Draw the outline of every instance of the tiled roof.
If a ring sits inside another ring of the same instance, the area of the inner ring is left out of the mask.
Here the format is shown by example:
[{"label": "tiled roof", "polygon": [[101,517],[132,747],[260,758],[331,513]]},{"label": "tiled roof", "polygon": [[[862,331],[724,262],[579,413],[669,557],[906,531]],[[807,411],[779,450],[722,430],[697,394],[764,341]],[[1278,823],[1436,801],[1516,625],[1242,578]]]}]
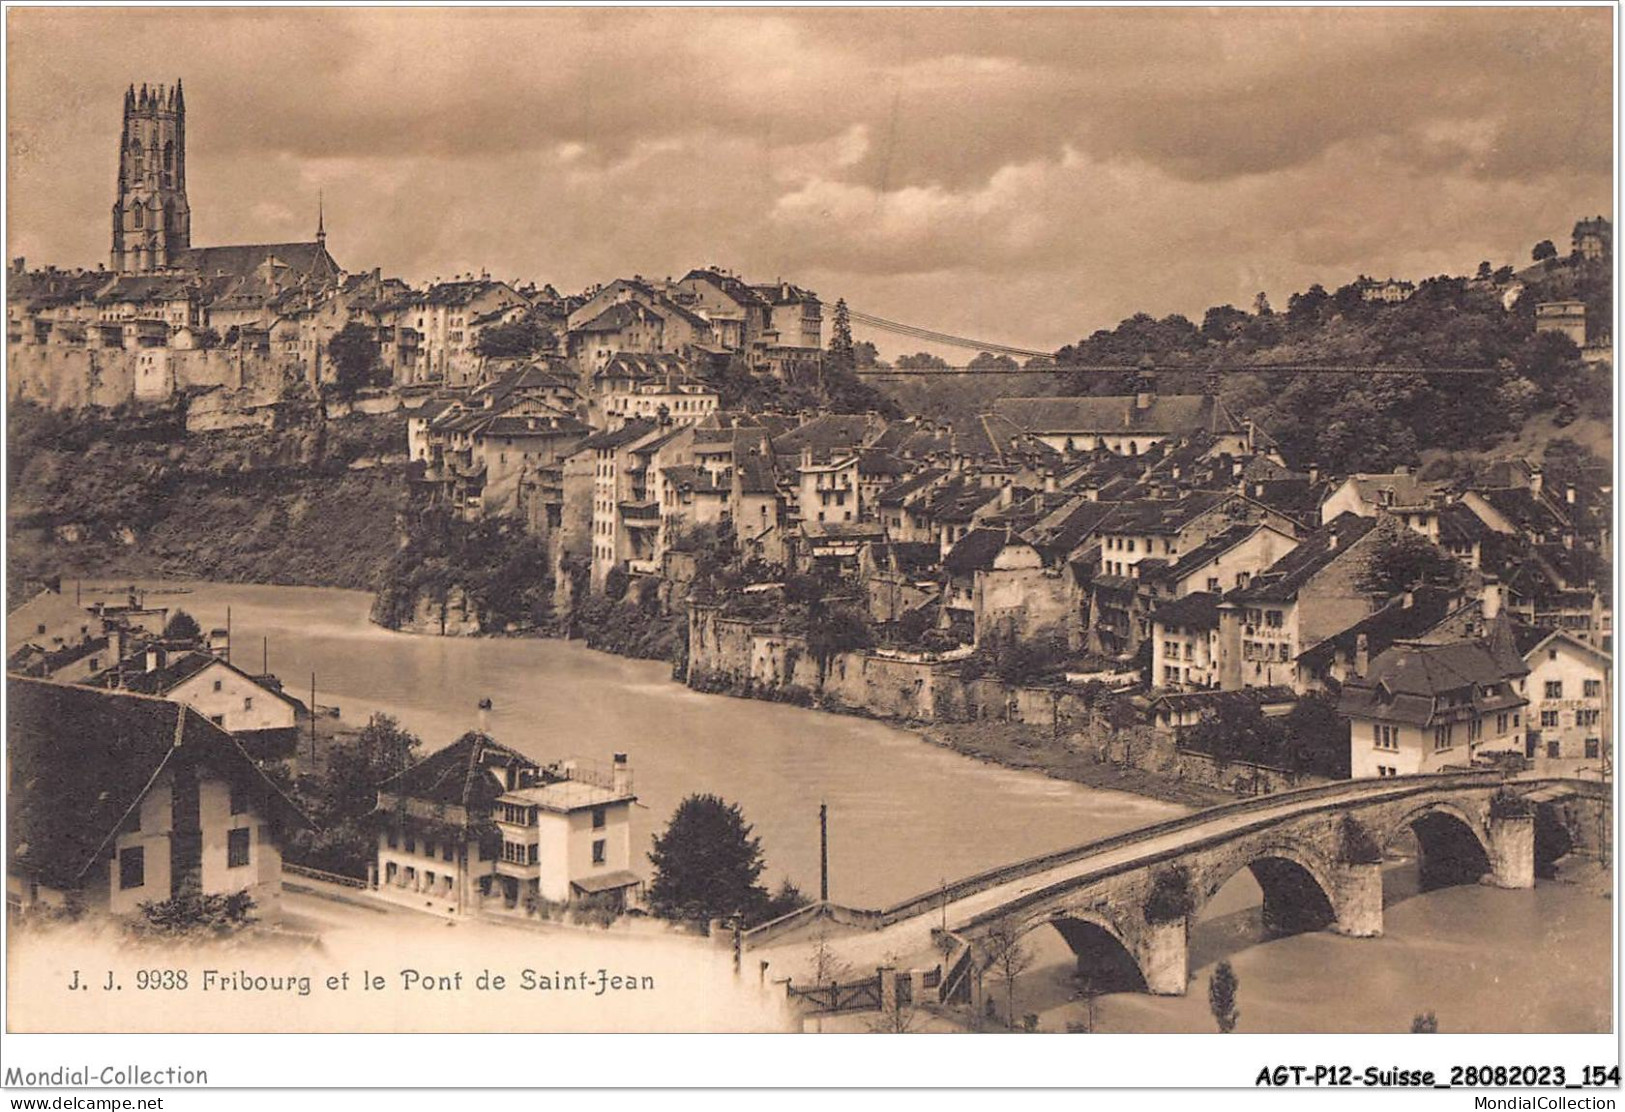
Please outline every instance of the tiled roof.
[{"label": "tiled roof", "polygon": [[926,469],[911,477],[902,480],[883,490],[878,497],[879,505],[883,507],[901,507],[912,497],[946,476],[949,472],[939,469]]},{"label": "tiled roof", "polygon": [[1219,594],[1211,592],[1194,592],[1160,605],[1151,614],[1151,620],[1164,625],[1196,629],[1216,629],[1219,623],[1218,614]]},{"label": "tiled roof", "polygon": [[191,248],[176,255],[175,264],[178,269],[190,270],[206,277],[221,275],[246,277],[271,258],[305,276],[316,278],[336,278],[341,270],[323,245],[315,242],[302,243],[254,244]]},{"label": "tiled roof", "polygon": [[1011,535],[1004,529],[976,528],[971,530],[954,545],[942,562],[943,569],[954,575],[968,575],[978,570],[989,570],[997,557],[1012,542]]},{"label": "tiled roof", "polygon": [[[1434,645],[1403,643],[1391,646],[1372,661],[1368,676],[1350,679],[1344,686],[1337,711],[1344,716],[1387,719],[1425,727],[1439,720],[1453,720],[1524,706],[1527,702],[1512,690],[1506,673],[1482,641],[1466,641]],[[1485,695],[1485,688],[1500,688],[1494,695]]]},{"label": "tiled roof", "polygon": [[1030,432],[1057,435],[1073,434],[1098,435],[1138,432],[1168,435],[1240,431],[1240,425],[1212,395],[1153,395],[1144,409],[1138,406],[1136,395],[1086,397],[1004,398],[995,401],[995,411]]},{"label": "tiled roof", "polygon": [[619,448],[632,443],[654,431],[657,427],[654,421],[645,419],[635,419],[628,422],[618,429],[601,431],[589,437],[578,447],[578,451]]},{"label": "tiled roof", "polygon": [[1246,587],[1236,589],[1225,596],[1225,603],[1276,602],[1292,601],[1300,589],[1334,561],[1338,559],[1374,529],[1378,519],[1362,517],[1346,512],[1301,541],[1297,548],[1254,577]]},{"label": "tiled roof", "polygon": [[455,742],[433,753],[380,784],[379,790],[428,802],[462,806],[472,814],[488,811],[491,804],[507,790],[504,780],[499,774],[511,768],[517,772],[537,770],[535,761],[481,733],[469,732]]},{"label": "tiled roof", "polygon": [[1299,654],[1299,661],[1312,668],[1323,668],[1331,664],[1336,653],[1352,655],[1362,634],[1367,638],[1367,652],[1374,658],[1396,641],[1418,638],[1444,620],[1459,599],[1454,593],[1425,586],[1415,591],[1408,606],[1404,597],[1399,595],[1382,608]]}]

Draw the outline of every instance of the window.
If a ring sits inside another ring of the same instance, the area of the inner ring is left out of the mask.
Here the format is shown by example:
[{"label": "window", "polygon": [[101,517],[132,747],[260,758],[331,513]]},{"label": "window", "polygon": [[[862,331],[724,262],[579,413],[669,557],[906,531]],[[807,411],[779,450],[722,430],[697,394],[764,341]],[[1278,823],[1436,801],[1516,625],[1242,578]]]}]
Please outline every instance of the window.
[{"label": "window", "polygon": [[1589,727],[1596,726],[1600,721],[1600,709],[1583,709],[1577,711],[1575,725],[1581,727]]},{"label": "window", "polygon": [[1447,724],[1435,727],[1434,736],[1434,749],[1437,751],[1451,748],[1453,744],[1453,727]]},{"label": "window", "polygon": [[245,788],[237,784],[232,784],[230,790],[230,811],[232,815],[242,814],[248,810],[248,794]]},{"label": "window", "polygon": [[1583,681],[1583,695],[1587,698],[1599,698],[1601,695],[1601,681],[1594,679],[1588,679]]},{"label": "window", "polygon": [[399,848],[399,835],[396,830],[392,829],[387,832],[387,844],[390,849],[395,849]]},{"label": "window", "polygon": [[247,828],[229,830],[227,849],[228,867],[242,867],[250,864],[251,831]]},{"label": "window", "polygon": [[606,809],[603,807],[595,807],[592,811],[592,825],[593,829],[603,829],[606,825]]},{"label": "window", "polygon": [[1483,723],[1482,719],[1475,719],[1469,722],[1468,737],[1469,745],[1481,740],[1483,732]]},{"label": "window", "polygon": [[1550,759],[1557,759],[1561,757],[1561,746],[1559,740],[1552,740],[1547,743],[1547,757]]},{"label": "window", "polygon": [[538,863],[539,859],[539,846],[535,844],[528,845],[528,863],[534,865]]},{"label": "window", "polygon": [[246,696],[243,700],[243,711],[251,711],[253,707],[253,696]]},{"label": "window", "polygon": [[1497,723],[1496,732],[1499,734],[1507,733],[1509,717],[1505,712],[1497,715]]},{"label": "window", "polygon": [[209,719],[214,725],[222,727],[224,726],[224,714],[220,715],[213,715],[209,716]]},{"label": "window", "polygon": [[434,858],[436,854],[436,843],[432,840],[426,839],[424,843],[424,855],[429,858]]},{"label": "window", "polygon": [[415,835],[409,834],[405,837],[404,848],[406,853],[416,853],[416,839]]},{"label": "window", "polygon": [[1544,687],[1545,699],[1561,699],[1563,696],[1563,683],[1560,679],[1553,681],[1546,681]]},{"label": "window", "polygon": [[442,846],[442,860],[449,862],[454,861],[454,847],[452,843],[448,842]]},{"label": "window", "polygon": [[132,847],[119,852],[119,885],[121,890],[144,887],[144,847]]},{"label": "window", "polygon": [[222,691],[222,681],[218,679],[214,680],[212,689],[214,692],[218,692]]},{"label": "window", "polygon": [[1218,577],[1214,576],[1207,577],[1206,591],[1212,593],[1218,593],[1220,589],[1220,581]]},{"label": "window", "polygon": [[1600,740],[1596,737],[1587,737],[1584,742],[1584,754],[1586,759],[1597,759],[1600,755]]},{"label": "window", "polygon": [[1554,710],[1548,711],[1541,711],[1540,723],[1542,728],[1555,728],[1559,726],[1559,712]]},{"label": "window", "polygon": [[1282,612],[1278,610],[1269,610],[1265,612],[1265,625],[1270,628],[1281,628],[1283,624]]},{"label": "window", "polygon": [[592,846],[592,863],[595,865],[603,865],[606,861],[606,856],[607,842],[603,839],[598,839],[593,841]]}]

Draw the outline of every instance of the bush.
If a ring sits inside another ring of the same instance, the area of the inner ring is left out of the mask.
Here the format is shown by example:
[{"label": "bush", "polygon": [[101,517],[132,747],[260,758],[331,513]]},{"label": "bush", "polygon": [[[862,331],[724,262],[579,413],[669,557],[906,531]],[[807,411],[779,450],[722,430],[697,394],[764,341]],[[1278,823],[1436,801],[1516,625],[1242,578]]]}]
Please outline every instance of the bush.
[{"label": "bush", "polygon": [[178,935],[228,935],[239,931],[254,921],[251,912],[256,904],[247,891],[224,894],[203,894],[194,887],[178,893],[163,901],[147,901],[138,905],[143,918],[132,927],[139,934]]},{"label": "bush", "polygon": [[1157,875],[1143,905],[1143,911],[1148,921],[1154,924],[1164,924],[1184,921],[1195,909],[1195,900],[1191,890],[1188,870],[1183,866],[1172,866]]},{"label": "bush", "polygon": [[1521,819],[1533,817],[1535,806],[1525,797],[1509,791],[1503,788],[1495,793],[1490,799],[1489,810],[1491,817],[1497,819]]},{"label": "bush", "polygon": [[1363,824],[1350,815],[1343,815],[1340,826],[1340,859],[1347,864],[1367,865],[1380,864],[1383,859],[1382,848]]}]

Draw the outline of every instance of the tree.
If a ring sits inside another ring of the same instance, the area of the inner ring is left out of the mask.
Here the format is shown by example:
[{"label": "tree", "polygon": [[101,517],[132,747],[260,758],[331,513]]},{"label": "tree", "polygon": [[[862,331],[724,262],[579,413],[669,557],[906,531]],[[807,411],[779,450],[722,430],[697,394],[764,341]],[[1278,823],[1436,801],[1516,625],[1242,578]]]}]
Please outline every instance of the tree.
[{"label": "tree", "polygon": [[940,357],[923,352],[900,356],[896,362],[896,368],[901,369],[913,369],[922,370],[945,369],[950,365]]},{"label": "tree", "polygon": [[1414,1015],[1410,1029],[1411,1033],[1438,1033],[1438,1022],[1435,1014],[1432,1010]]},{"label": "tree", "polygon": [[869,341],[856,341],[853,346],[854,366],[859,369],[884,367],[886,365],[881,362],[876,345]]},{"label": "tree", "polygon": [[422,743],[416,735],[402,728],[394,717],[383,713],[374,713],[352,742],[333,746],[328,755],[324,816],[330,823],[360,817],[373,810],[377,801],[377,788],[384,781],[403,771],[418,759]]},{"label": "tree", "polygon": [[1532,260],[1537,263],[1556,258],[1558,253],[1554,243],[1549,239],[1541,241],[1535,245],[1532,251]]},{"label": "tree", "polygon": [[838,373],[851,373],[857,366],[848,308],[843,298],[837,301],[834,309],[831,340],[828,347],[826,369]]},{"label": "tree", "polygon": [[1031,967],[1033,956],[1024,945],[1017,925],[1010,920],[1001,920],[988,930],[984,938],[990,961],[990,966],[1004,986],[1006,1001],[1005,1022],[1013,1030],[1016,1025],[1015,995],[1017,979]]},{"label": "tree", "polygon": [[1234,1031],[1239,1020],[1240,1013],[1237,1007],[1237,993],[1239,982],[1229,962],[1224,960],[1219,962],[1211,975],[1208,994],[1210,1008],[1220,1033],[1230,1033]]},{"label": "tree", "polygon": [[330,338],[327,345],[328,356],[334,368],[334,388],[342,396],[349,396],[364,387],[383,384],[387,379],[379,365],[380,348],[371,329],[357,321],[351,321]]},{"label": "tree", "polygon": [[1015,359],[1006,354],[994,354],[986,352],[980,352],[968,362],[967,366],[973,369],[982,370],[1012,370],[1019,369],[1019,365]]},{"label": "tree", "polygon": [[747,921],[755,921],[768,901],[766,891],[757,881],[765,866],[759,838],[752,835],[753,827],[745,821],[740,807],[711,794],[692,794],[679,805],[663,834],[655,837],[649,858],[656,871],[649,888],[649,901],[656,915],[673,919],[704,920],[743,915]]},{"label": "tree", "polygon": [[1364,593],[1386,597],[1390,597],[1424,586],[1448,588],[1456,586],[1461,578],[1461,564],[1414,530],[1385,520],[1381,528],[1384,532],[1359,575],[1356,586]]},{"label": "tree", "polygon": [[811,608],[806,636],[807,647],[818,666],[821,684],[835,655],[869,648],[873,640],[866,616],[854,607],[841,605],[828,607],[816,604]]},{"label": "tree", "polygon": [[1494,271],[1491,263],[1487,260],[1480,262],[1475,276],[1478,281],[1487,281],[1491,279]]},{"label": "tree", "polygon": [[202,631],[197,621],[185,610],[177,610],[169,619],[163,630],[163,638],[167,641],[185,643],[198,643],[202,637]]},{"label": "tree", "polygon": [[520,320],[491,326],[483,330],[475,344],[475,354],[487,358],[525,358],[550,351],[555,347],[556,337],[553,329],[532,319]]}]

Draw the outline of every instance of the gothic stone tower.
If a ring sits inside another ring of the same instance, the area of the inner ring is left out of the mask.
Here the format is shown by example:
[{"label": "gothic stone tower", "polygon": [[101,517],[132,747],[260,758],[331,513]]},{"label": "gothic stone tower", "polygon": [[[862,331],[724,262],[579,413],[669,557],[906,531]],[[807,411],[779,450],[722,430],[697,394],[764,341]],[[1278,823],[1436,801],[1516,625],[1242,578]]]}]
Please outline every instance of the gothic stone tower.
[{"label": "gothic stone tower", "polygon": [[190,213],[186,195],[185,158],[185,109],[181,83],[178,79],[173,89],[142,86],[138,94],[133,84],[125,95],[120,151],[117,201],[112,210],[111,268],[116,272],[149,272],[173,265],[180,254],[190,248]]}]

